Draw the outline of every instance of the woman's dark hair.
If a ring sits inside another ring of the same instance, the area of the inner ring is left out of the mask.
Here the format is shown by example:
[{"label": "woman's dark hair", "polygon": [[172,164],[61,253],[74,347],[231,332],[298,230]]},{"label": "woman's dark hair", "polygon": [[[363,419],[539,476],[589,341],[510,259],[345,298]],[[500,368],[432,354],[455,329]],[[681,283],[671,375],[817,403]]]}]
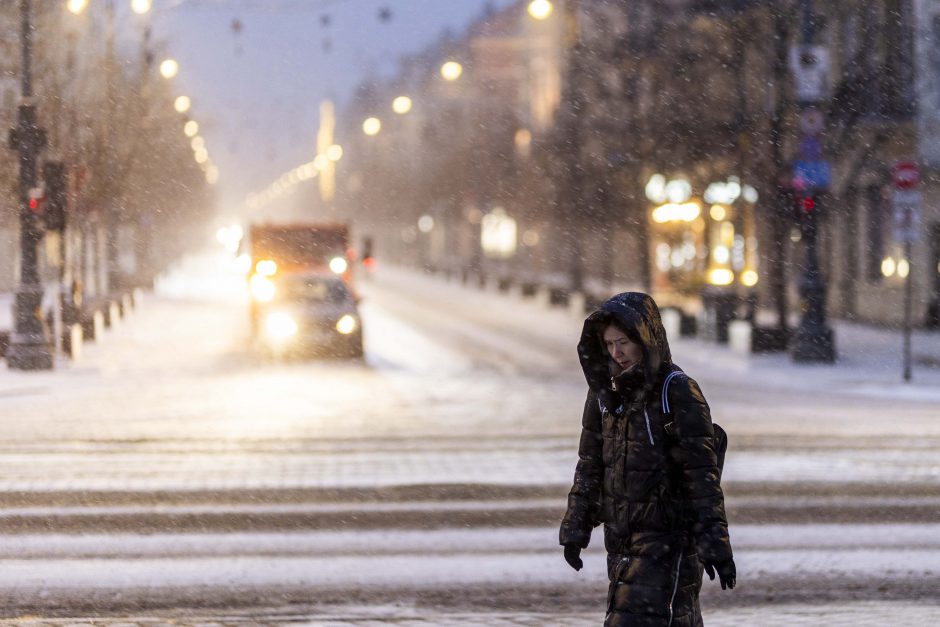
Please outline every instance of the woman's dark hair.
[{"label": "woman's dark hair", "polygon": [[604,333],[607,329],[607,327],[612,326],[625,335],[635,344],[639,344],[643,349],[643,353],[646,354],[646,348],[636,331],[625,327],[615,315],[611,313],[607,313],[597,321],[597,341],[601,349],[601,354],[607,354],[607,346],[604,342]]},{"label": "woman's dark hair", "polygon": [[643,342],[640,340],[639,336],[634,330],[626,328],[612,313],[608,313],[597,320],[596,335],[603,349],[605,346],[603,335],[608,326],[613,326],[624,334],[634,343],[643,346]]}]

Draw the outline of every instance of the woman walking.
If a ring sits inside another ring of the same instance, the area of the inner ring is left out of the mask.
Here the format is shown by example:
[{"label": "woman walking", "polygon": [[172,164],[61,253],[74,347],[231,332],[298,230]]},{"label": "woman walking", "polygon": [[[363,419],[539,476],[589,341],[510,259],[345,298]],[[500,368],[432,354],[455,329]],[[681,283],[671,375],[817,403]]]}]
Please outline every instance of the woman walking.
[{"label": "woman walking", "polygon": [[586,319],[577,350],[589,388],[583,414],[579,458],[559,536],[566,561],[578,571],[582,566],[580,551],[588,546],[593,528],[603,523],[609,585],[605,627],[663,626],[694,627],[703,625],[699,602],[703,569],[714,580],[716,571],[723,589],[735,587],[736,575],[725,512],[715,433],[707,403],[697,383],[674,364],[657,306],[649,295],[629,291],[611,298]]}]

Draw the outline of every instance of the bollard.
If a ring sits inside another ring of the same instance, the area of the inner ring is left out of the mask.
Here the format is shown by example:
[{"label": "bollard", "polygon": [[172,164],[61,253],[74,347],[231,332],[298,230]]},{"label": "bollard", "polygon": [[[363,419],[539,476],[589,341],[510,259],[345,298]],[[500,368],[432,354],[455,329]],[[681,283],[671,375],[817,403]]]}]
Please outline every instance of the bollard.
[{"label": "bollard", "polygon": [[117,301],[109,301],[107,308],[106,319],[105,321],[108,327],[113,329],[120,324],[120,307]]},{"label": "bollard", "polygon": [[132,297],[130,293],[124,293],[121,297],[121,307],[122,317],[127,317],[130,312],[133,308],[133,301]]},{"label": "bollard", "polygon": [[135,310],[139,309],[143,303],[144,293],[142,289],[138,287],[132,291],[132,296],[133,306]]},{"label": "bollard", "polygon": [[568,306],[570,314],[576,318],[584,318],[585,310],[587,300],[585,294],[582,292],[571,292],[568,298]]},{"label": "bollard", "polygon": [[673,308],[664,308],[661,312],[662,323],[666,333],[666,338],[678,338],[681,334],[681,329],[682,315],[678,309]]},{"label": "bollard", "polygon": [[72,360],[76,360],[80,358],[84,335],[82,325],[76,323],[65,326],[63,330],[63,350]]},{"label": "bollard", "polygon": [[736,352],[749,355],[752,351],[752,334],[753,330],[751,322],[746,320],[732,320],[728,326],[728,338],[730,347]]}]

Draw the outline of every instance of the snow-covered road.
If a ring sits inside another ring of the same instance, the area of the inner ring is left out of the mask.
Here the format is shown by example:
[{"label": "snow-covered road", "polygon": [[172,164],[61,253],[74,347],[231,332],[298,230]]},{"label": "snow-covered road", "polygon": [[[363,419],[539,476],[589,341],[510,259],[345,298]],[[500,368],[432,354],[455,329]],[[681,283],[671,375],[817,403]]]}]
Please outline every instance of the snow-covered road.
[{"label": "snow-covered road", "polygon": [[[131,608],[188,608],[303,605],[302,615],[327,617],[356,597],[359,609],[399,607],[399,617],[436,608],[492,614],[492,624],[555,624],[548,616],[569,612],[563,624],[590,624],[589,609],[603,607],[603,556],[593,546],[581,575],[567,569],[555,545],[557,523],[574,466],[584,388],[574,349],[581,321],[567,312],[402,271],[386,270],[362,285],[366,360],[270,363],[246,348],[246,311],[237,279],[220,273],[214,260],[198,259],[167,277],[139,311],[85,351],[82,361],[47,373],[0,372],[0,595],[8,617],[21,612],[124,614]],[[900,385],[874,340],[859,327],[840,367],[796,368],[780,356],[746,357],[689,339],[673,341],[676,361],[701,382],[716,417],[732,435],[724,480],[742,584],[731,596],[707,586],[706,607],[721,606],[728,624],[748,624],[747,613],[774,603],[843,603],[848,599],[895,601],[894,611],[933,600],[940,578],[940,372],[919,372],[915,386]],[[500,623],[499,611],[523,617]],[[935,349],[926,337],[918,350]]]}]

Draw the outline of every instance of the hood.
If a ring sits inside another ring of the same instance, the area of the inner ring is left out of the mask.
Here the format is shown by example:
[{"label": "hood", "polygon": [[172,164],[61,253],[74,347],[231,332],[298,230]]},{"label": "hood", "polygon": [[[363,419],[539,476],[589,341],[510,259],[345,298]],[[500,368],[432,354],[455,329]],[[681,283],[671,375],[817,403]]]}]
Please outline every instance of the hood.
[{"label": "hood", "polygon": [[611,388],[611,363],[600,337],[607,325],[614,321],[642,344],[644,373],[648,386],[656,381],[661,372],[672,364],[671,354],[658,308],[654,300],[647,294],[638,292],[625,292],[610,298],[586,319],[578,346],[578,355],[588,384],[593,391],[598,392]]}]

